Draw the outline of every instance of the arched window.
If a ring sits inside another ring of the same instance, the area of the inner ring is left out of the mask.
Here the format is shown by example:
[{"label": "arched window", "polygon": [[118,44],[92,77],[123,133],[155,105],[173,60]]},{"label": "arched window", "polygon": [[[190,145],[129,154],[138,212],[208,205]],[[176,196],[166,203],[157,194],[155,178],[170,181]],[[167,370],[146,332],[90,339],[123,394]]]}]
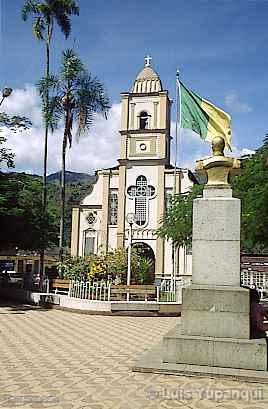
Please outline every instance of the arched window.
[{"label": "arched window", "polygon": [[108,217],[110,226],[111,225],[117,225],[118,215],[118,195],[117,191],[110,191],[109,198],[109,217]]},{"label": "arched window", "polygon": [[149,127],[149,119],[150,115],[147,115],[149,114],[145,111],[142,111],[139,116],[139,129],[148,129]]},{"label": "arched window", "polygon": [[135,223],[140,226],[145,226],[147,219],[147,212],[148,200],[154,196],[155,192],[155,188],[152,186],[147,184],[147,180],[145,176],[141,175],[136,178],[136,185],[131,186],[126,190],[129,196],[135,199]]},{"label": "arched window", "polygon": [[88,230],[84,230],[83,235],[83,257],[88,256],[91,254],[95,254],[95,241],[96,237],[95,234],[95,230],[91,229],[86,229]]}]

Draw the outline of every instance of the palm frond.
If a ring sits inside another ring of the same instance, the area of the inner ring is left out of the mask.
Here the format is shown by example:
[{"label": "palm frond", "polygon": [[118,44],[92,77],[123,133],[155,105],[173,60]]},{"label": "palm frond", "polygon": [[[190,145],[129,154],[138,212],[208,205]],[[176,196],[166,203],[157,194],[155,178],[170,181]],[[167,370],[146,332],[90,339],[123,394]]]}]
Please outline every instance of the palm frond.
[{"label": "palm frond", "polygon": [[88,105],[90,105],[92,110],[99,113],[104,114],[110,108],[109,104],[109,100],[104,90],[103,84],[95,77],[87,76],[82,77],[80,83],[80,88],[79,93],[83,92],[83,98],[86,99]]},{"label": "palm frond", "polygon": [[46,28],[45,23],[42,17],[38,16],[40,17],[37,17],[33,25],[33,30],[35,37],[39,40],[44,40],[44,36],[43,34]]},{"label": "palm frond", "polygon": [[[21,10],[22,19],[25,21],[27,20],[29,15],[33,15],[38,17],[38,18],[35,22],[33,27],[35,35],[38,39],[44,39],[43,33],[46,26],[53,24],[53,20],[55,19],[66,38],[70,35],[71,29],[71,22],[69,16],[74,15],[79,15],[79,7],[74,0],[47,0],[42,2],[38,2],[31,0],[27,0]],[[39,17],[41,19],[43,25],[40,25]]]},{"label": "palm frond", "polygon": [[54,13],[53,12],[53,4],[54,3],[50,4],[46,1],[42,3],[40,3],[38,4],[38,8],[40,15],[42,15],[44,19],[45,19],[47,24],[50,24],[52,18]]},{"label": "palm frond", "polygon": [[38,3],[34,1],[30,0],[29,0],[27,1],[26,1],[21,10],[21,16],[24,21],[26,21],[27,20],[29,15],[36,14],[40,13],[39,12],[38,7]]},{"label": "palm frond", "polygon": [[49,77],[44,77],[39,80],[36,85],[40,96],[41,96],[42,100],[46,97],[47,92],[50,91],[54,92],[57,91],[60,85],[60,83],[59,78],[54,75],[50,75]]},{"label": "palm frond", "polygon": [[64,7],[66,11],[69,15],[79,15],[79,6],[77,5],[75,0],[63,0]]},{"label": "palm frond", "polygon": [[54,0],[53,3],[53,8],[55,11],[55,15],[57,14],[61,14],[65,13],[69,15],[79,15],[79,6],[77,5],[75,0]]},{"label": "palm frond", "polygon": [[85,70],[84,66],[81,60],[80,59],[72,49],[67,49],[67,50],[63,52],[63,56],[61,73],[61,77],[62,81],[65,81],[69,83],[74,83],[80,75],[82,75]]},{"label": "palm frond", "polygon": [[62,107],[61,98],[59,95],[57,95],[50,98],[49,99],[48,107],[45,112],[43,109],[44,120],[45,119],[46,120],[52,132],[57,128],[64,114],[64,111]]},{"label": "palm frond", "polygon": [[69,16],[65,13],[62,14],[56,15],[55,16],[56,20],[62,32],[65,36],[66,40],[69,36],[71,31],[71,21]]},{"label": "palm frond", "polygon": [[79,87],[76,93],[76,105],[75,109],[78,122],[77,137],[78,137],[87,129],[89,129],[92,124],[93,118],[93,113],[100,113],[107,117],[107,112],[109,108],[109,101],[107,96],[104,91],[103,85],[99,82],[97,78],[93,77],[93,78],[89,75],[83,75],[79,80]]},{"label": "palm frond", "polygon": [[[40,96],[42,100],[42,110],[44,122],[48,125],[52,132],[56,129],[61,118],[63,113],[62,103],[61,102],[60,85],[60,81],[55,75],[51,75],[48,77],[43,77],[36,85]],[[47,101],[47,97],[48,93],[53,95]]]},{"label": "palm frond", "polygon": [[[69,140],[70,148],[72,141],[72,126],[73,122],[77,122],[77,132],[76,136],[79,138],[81,134],[90,129],[93,122],[95,113],[100,113],[107,117],[107,113],[110,107],[108,98],[102,84],[97,78],[90,75],[86,70],[82,62],[73,50],[67,49],[63,54],[62,66],[59,77],[51,75],[47,78],[43,78],[38,82],[37,87],[43,102],[43,115],[46,122],[53,131],[57,126],[60,119],[65,119],[65,137]],[[48,104],[47,98],[48,92],[50,96]]]},{"label": "palm frond", "polygon": [[76,112],[77,125],[76,138],[77,142],[83,134],[91,128],[93,121],[93,112],[92,110],[84,109],[82,106],[79,111]]}]

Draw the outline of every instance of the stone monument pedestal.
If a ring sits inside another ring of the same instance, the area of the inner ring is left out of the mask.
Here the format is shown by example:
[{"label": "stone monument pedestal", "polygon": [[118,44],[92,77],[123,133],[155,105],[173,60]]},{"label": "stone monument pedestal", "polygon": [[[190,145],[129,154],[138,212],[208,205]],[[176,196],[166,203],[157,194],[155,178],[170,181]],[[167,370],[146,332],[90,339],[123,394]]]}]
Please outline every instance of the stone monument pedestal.
[{"label": "stone monument pedestal", "polygon": [[249,340],[250,330],[250,317],[249,290],[240,287],[240,200],[233,198],[231,189],[227,187],[220,188],[207,186],[204,190],[203,197],[194,201],[193,212],[193,286],[183,289],[183,296],[181,320],[181,325],[164,337],[163,344],[163,362],[223,367],[230,368],[260,370],[267,371],[266,341],[262,339]]},{"label": "stone monument pedestal", "polygon": [[203,198],[194,199],[193,212],[193,240],[192,247],[193,261],[192,286],[183,289],[181,323],[164,336],[162,346],[154,352],[150,352],[136,364],[135,370],[144,370],[161,371],[182,374],[188,373],[209,374],[246,378],[261,379],[268,382],[267,363],[267,348],[265,339],[250,339],[250,313],[249,290],[240,287],[240,200],[232,197],[232,191],[228,183],[228,174],[232,167],[239,167],[236,160],[222,156],[214,156],[203,161],[199,161],[199,169],[205,169],[208,176],[208,182],[204,189]]}]

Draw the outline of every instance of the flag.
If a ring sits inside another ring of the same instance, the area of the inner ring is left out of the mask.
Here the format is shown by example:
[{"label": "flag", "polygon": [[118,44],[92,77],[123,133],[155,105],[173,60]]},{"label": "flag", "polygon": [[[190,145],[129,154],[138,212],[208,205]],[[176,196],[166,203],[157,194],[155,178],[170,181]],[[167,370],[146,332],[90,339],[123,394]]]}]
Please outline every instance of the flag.
[{"label": "flag", "polygon": [[181,128],[188,128],[199,134],[202,139],[211,142],[215,136],[221,136],[224,138],[226,147],[231,150],[231,116],[208,101],[202,98],[190,90],[186,88],[182,82],[179,82],[180,90],[181,111],[180,115],[182,119],[180,124]]}]

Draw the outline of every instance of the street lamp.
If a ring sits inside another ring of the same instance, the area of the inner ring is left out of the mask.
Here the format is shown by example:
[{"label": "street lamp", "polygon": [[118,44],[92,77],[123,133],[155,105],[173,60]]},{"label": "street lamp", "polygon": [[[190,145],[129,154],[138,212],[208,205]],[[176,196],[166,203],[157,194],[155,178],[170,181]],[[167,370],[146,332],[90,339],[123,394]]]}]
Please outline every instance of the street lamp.
[{"label": "street lamp", "polygon": [[10,96],[10,95],[12,92],[13,91],[12,88],[5,87],[2,91],[2,100],[0,101],[0,105],[1,105],[6,97]]},{"label": "street lamp", "polygon": [[[132,238],[132,230],[133,224],[135,221],[135,214],[133,213],[128,213],[126,217],[126,220],[129,225],[130,229],[129,231],[128,246],[128,260],[127,279],[127,286],[130,286],[131,272],[131,256]],[[129,301],[129,291],[127,291],[127,301]]]}]

